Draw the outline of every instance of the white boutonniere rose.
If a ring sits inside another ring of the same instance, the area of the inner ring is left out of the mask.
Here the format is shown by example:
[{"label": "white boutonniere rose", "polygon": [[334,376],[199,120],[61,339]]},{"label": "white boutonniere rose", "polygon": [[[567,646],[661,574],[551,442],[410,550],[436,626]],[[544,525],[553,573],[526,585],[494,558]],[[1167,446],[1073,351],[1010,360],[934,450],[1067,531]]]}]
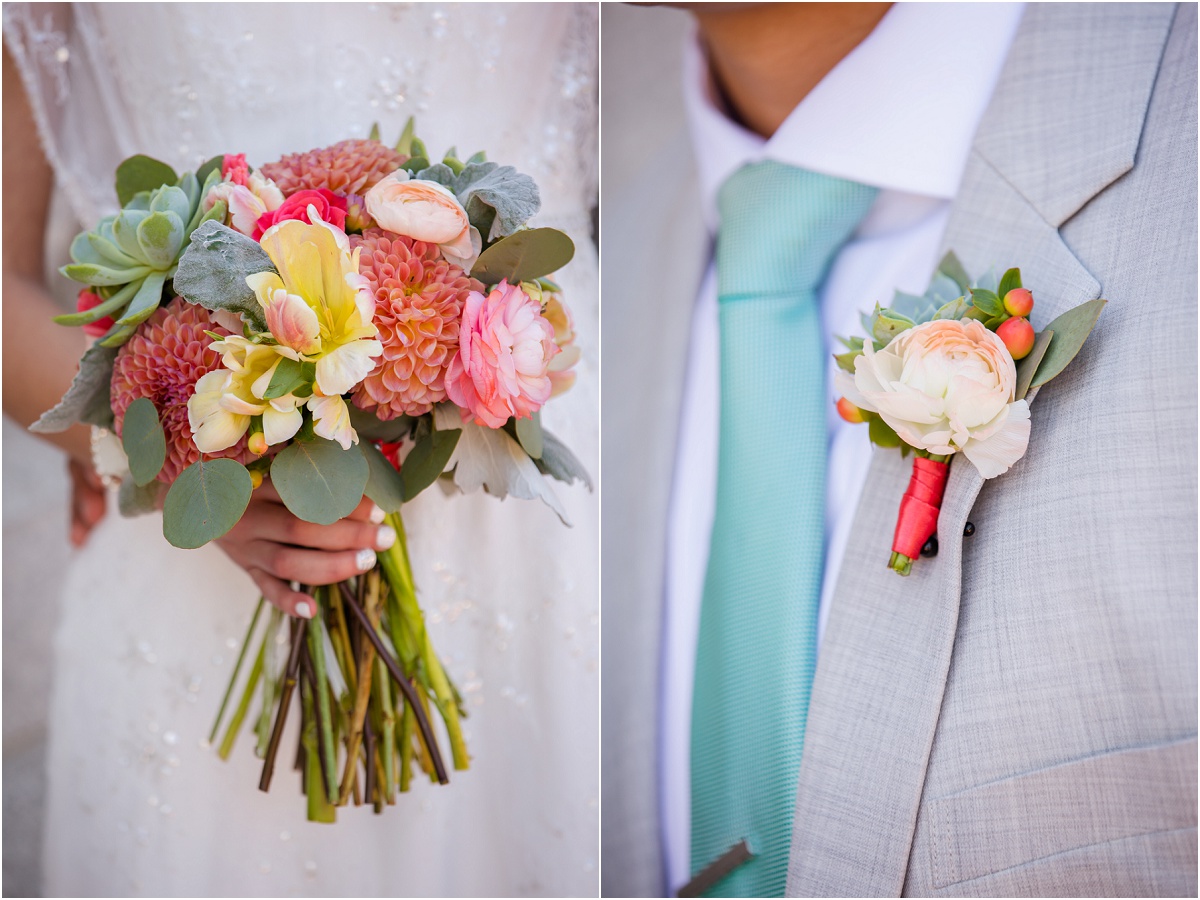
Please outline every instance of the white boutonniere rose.
[{"label": "white boutonniere rose", "polygon": [[946,319],[927,322],[904,331],[878,352],[868,340],[855,361],[855,374],[839,373],[839,386],[846,398],[863,410],[877,413],[905,443],[931,454],[948,455],[961,451],[985,479],[1003,474],[1025,454],[1031,430],[1027,400],[1015,400],[1016,367],[1002,339],[978,321]]}]

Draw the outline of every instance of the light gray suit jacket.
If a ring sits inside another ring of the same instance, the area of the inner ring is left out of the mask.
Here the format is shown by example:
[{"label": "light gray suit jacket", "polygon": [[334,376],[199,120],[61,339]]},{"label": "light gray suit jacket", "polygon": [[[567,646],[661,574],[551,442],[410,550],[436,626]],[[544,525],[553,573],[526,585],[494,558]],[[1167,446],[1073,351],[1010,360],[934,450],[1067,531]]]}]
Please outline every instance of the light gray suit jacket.
[{"label": "light gray suit jacket", "polygon": [[[972,272],[1018,264],[1037,299],[1035,326],[1088,299],[1104,296],[1109,304],[1079,358],[1034,400],[1029,452],[1008,474],[986,484],[964,460],[953,465],[940,518],[940,553],[904,579],[883,568],[910,466],[895,452],[876,451],[831,609],[814,683],[798,789],[788,888],[790,895],[1196,895],[1197,309],[1196,7],[1192,5],[1030,5],[979,133],[944,238]],[[630,112],[639,83],[662,95],[679,70],[655,42],[663,13],[604,7],[605,156],[615,142],[643,152],[638,166],[605,161],[602,218],[604,332],[603,639],[603,893],[608,896],[662,894],[657,744],[665,523],[691,307],[707,250],[677,95],[639,124]]]}]

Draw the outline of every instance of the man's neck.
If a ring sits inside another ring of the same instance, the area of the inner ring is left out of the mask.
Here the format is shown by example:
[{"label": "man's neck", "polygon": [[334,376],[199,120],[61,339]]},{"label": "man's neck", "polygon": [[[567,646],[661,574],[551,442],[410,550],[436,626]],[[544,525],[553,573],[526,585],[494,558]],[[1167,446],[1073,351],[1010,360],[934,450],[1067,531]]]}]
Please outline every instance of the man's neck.
[{"label": "man's neck", "polygon": [[740,5],[722,3],[689,5],[698,21],[716,85],[733,116],[751,130],[765,137],[771,136],[803,98],[874,29],[892,3],[777,3]]}]

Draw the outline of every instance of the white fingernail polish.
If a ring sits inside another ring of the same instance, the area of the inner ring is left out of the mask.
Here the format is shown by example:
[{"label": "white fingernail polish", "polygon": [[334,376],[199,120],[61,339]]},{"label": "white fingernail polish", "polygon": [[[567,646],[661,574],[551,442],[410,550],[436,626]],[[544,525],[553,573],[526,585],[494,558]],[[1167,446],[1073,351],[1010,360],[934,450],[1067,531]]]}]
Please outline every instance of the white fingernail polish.
[{"label": "white fingernail polish", "polygon": [[373,504],[369,517],[369,521],[374,524],[379,524],[384,521],[386,514],[379,506]]},{"label": "white fingernail polish", "polygon": [[375,546],[377,550],[385,550],[391,547],[396,541],[396,532],[391,526],[383,525],[378,530],[375,542]]},{"label": "white fingernail polish", "polygon": [[376,552],[370,549],[361,549],[356,556],[356,564],[359,570],[363,572],[369,571],[375,565],[376,559]]},{"label": "white fingernail polish", "polygon": [[311,604],[305,601],[302,601],[295,604],[294,611],[297,616],[307,619],[311,619],[313,614]]}]

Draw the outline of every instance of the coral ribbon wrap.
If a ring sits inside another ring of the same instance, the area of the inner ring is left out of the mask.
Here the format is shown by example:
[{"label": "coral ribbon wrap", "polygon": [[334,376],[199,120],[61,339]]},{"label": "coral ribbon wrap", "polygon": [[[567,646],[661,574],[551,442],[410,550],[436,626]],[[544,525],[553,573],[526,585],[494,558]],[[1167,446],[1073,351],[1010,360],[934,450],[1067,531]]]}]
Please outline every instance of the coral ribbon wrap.
[{"label": "coral ribbon wrap", "polygon": [[910,559],[916,559],[927,541],[935,534],[949,466],[947,462],[940,462],[918,456],[913,462],[913,469],[908,488],[901,500],[892,550]]}]

